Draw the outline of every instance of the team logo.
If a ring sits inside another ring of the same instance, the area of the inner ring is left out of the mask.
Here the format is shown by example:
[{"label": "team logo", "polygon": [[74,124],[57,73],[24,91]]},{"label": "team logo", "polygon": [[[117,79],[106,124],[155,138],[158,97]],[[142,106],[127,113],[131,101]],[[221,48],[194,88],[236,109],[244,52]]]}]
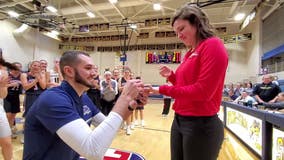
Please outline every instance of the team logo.
[{"label": "team logo", "polygon": [[[111,148],[109,148],[105,154],[104,159],[105,160],[145,160],[143,156],[142,156],[137,153],[125,151],[115,149]],[[86,160],[86,159],[82,157],[81,156],[79,160]]]},{"label": "team logo", "polygon": [[90,114],[91,112],[90,108],[86,105],[84,105],[83,108],[83,114],[84,116]]}]

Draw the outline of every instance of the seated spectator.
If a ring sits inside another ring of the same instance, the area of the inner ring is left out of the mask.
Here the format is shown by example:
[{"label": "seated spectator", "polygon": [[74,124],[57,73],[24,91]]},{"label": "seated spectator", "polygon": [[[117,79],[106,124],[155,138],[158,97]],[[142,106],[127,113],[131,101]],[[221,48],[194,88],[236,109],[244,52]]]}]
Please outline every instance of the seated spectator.
[{"label": "seated spectator", "polygon": [[264,102],[263,104],[266,108],[275,109],[284,109],[284,92],[280,92],[282,93],[279,93],[273,101],[269,103]]},{"label": "seated spectator", "polygon": [[246,106],[247,106],[249,101],[250,101],[251,105],[252,104],[256,103],[255,99],[248,94],[248,92],[244,91],[240,94],[242,95],[240,96],[234,100],[234,103],[242,104]]},{"label": "seated spectator", "polygon": [[279,76],[272,76],[272,83],[273,83],[279,86],[278,77]]},{"label": "seated spectator", "polygon": [[246,84],[246,88],[244,89],[248,94],[248,95],[252,96],[253,94],[253,90],[252,83],[250,82]]},{"label": "seated spectator", "polygon": [[229,90],[229,96],[231,100],[236,100],[234,99],[238,98],[238,96],[234,94],[233,90]]},{"label": "seated spectator", "polygon": [[234,95],[239,96],[240,96],[242,92],[244,89],[241,84],[242,83],[237,83],[236,86],[236,88],[234,88]]},{"label": "seated spectator", "polygon": [[270,75],[264,75],[262,79],[263,82],[260,84],[256,85],[256,86],[253,91],[253,95],[254,94],[256,99],[258,102],[259,103],[270,102],[274,101],[273,100],[281,91],[280,87],[277,85],[272,83],[273,77]]},{"label": "seated spectator", "polygon": [[227,97],[229,97],[229,85],[228,87],[224,84],[223,92],[222,96]]}]

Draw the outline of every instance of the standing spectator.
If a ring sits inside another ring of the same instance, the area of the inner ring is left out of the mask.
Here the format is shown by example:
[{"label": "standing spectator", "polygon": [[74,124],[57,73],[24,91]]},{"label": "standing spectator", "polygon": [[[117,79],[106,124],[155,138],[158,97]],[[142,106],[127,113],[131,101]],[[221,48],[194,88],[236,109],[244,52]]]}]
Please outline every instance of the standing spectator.
[{"label": "standing spectator", "polygon": [[16,114],[20,112],[20,95],[22,92],[22,88],[21,81],[20,79],[22,66],[21,63],[16,62],[12,63],[12,64],[16,66],[18,68],[12,69],[10,69],[9,74],[9,82],[7,88],[8,86],[8,93],[5,99],[4,100],[4,107],[9,123],[10,126],[12,130],[13,134],[12,136],[15,137],[16,128],[15,124],[15,120]]},{"label": "standing spectator", "polygon": [[[164,102],[163,107],[162,116],[165,117],[168,115],[170,109],[171,103],[171,97],[166,95],[163,95],[163,100]],[[171,86],[172,84],[168,82],[170,81],[166,80],[166,84],[165,85]]]},{"label": "standing spectator", "polygon": [[[123,69],[123,76],[119,79],[118,84],[119,92],[121,93],[123,90],[124,86],[127,82],[127,81],[131,80],[131,72],[130,68],[125,66]],[[126,129],[126,135],[131,135],[131,129],[133,129],[132,124],[131,126],[131,121],[133,118],[133,114],[126,120],[126,124],[124,124],[124,128]]]},{"label": "standing spectator", "polygon": [[41,72],[40,73],[44,75],[42,76],[46,78],[46,83],[47,87],[49,82],[50,84],[50,73],[47,69],[48,64],[46,60],[41,60],[39,61],[40,63],[40,68]]},{"label": "standing spectator", "polygon": [[[24,109],[23,117],[25,117],[27,113],[28,113],[30,108],[39,96],[46,88],[46,83],[47,85],[45,74],[46,73],[42,72],[40,62],[38,61],[33,61],[30,66],[30,69],[28,73],[22,73],[20,78],[22,83],[23,88],[25,91]],[[24,143],[24,139],[22,137],[21,142],[22,143]]]},{"label": "standing spectator", "polygon": [[171,129],[171,160],[216,160],[224,138],[224,129],[223,124],[217,115],[220,107],[225,76],[228,63],[228,54],[223,43],[219,38],[215,37],[207,16],[202,10],[195,5],[187,4],[177,10],[172,22],[173,29],[176,33],[179,39],[191,49],[185,55],[183,61],[176,70],[175,72],[165,65],[160,65],[160,75],[168,79],[174,86],[162,85],[157,88],[152,88],[155,94],[159,93],[170,96],[175,99],[173,106],[175,115]]},{"label": "standing spectator", "polygon": [[260,84],[256,85],[256,86],[253,91],[253,95],[254,94],[256,99],[260,104],[264,102],[269,102],[273,100],[281,91],[281,90],[277,84],[272,83],[273,77],[270,75],[267,74],[263,76],[262,81],[264,81]]},{"label": "standing spectator", "polygon": [[116,80],[118,83],[118,81],[120,77],[120,73],[119,69],[115,68],[112,72],[112,79]]},{"label": "standing spectator", "polygon": [[102,106],[102,113],[107,116],[109,114],[113,107],[114,106],[115,98],[118,93],[118,86],[116,81],[112,79],[111,78],[112,73],[109,71],[105,71],[104,76],[104,81],[103,79],[100,83],[100,87],[102,98],[101,104]]},{"label": "standing spectator", "polygon": [[[140,123],[143,128],[145,126],[144,115],[144,104],[139,101],[140,98],[138,98],[137,101],[137,106],[135,110],[134,117],[135,115],[135,119],[134,124],[137,125],[138,125],[138,113],[140,118]],[[141,77],[137,77],[134,79],[138,79],[141,80]],[[142,93],[140,94],[139,95],[139,96],[143,96],[143,93]]]},{"label": "standing spectator", "polygon": [[100,80],[98,72],[98,66],[95,65],[94,68],[94,77],[93,86],[95,87],[90,88],[87,92],[87,94],[92,101],[97,107],[98,109],[99,107],[100,111],[102,111],[101,100],[100,82]]},{"label": "standing spectator", "polygon": [[47,88],[49,88],[59,86],[63,79],[63,78],[60,71],[59,64],[59,59],[55,59],[54,61],[54,65],[53,70],[52,69],[49,73],[50,77],[48,81],[47,82]]},{"label": "standing spectator", "polygon": [[[112,72],[112,79],[116,81],[119,86],[120,73],[120,70],[117,68],[115,68]],[[118,87],[118,94],[116,96],[115,101],[115,103],[120,95],[120,92]]]},{"label": "standing spectator", "polygon": [[25,110],[24,114],[22,115],[24,116],[26,115],[33,103],[38,97],[46,88],[46,79],[45,74],[42,74],[41,65],[42,64],[38,61],[33,61],[30,66],[30,71],[27,73],[25,73],[21,74],[21,79],[22,85],[26,95],[24,104]]}]

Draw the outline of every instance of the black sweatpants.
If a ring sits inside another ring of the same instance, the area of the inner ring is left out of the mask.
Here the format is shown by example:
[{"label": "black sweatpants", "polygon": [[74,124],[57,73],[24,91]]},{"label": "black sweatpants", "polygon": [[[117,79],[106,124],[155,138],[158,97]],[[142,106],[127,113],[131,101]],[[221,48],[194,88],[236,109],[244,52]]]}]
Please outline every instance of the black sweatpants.
[{"label": "black sweatpants", "polygon": [[171,98],[164,98],[164,104],[162,114],[168,115],[171,104]]},{"label": "black sweatpants", "polygon": [[181,116],[176,114],[172,124],[171,133],[171,160],[216,160],[224,138],[224,129],[223,124],[217,115],[209,117],[193,117]]}]

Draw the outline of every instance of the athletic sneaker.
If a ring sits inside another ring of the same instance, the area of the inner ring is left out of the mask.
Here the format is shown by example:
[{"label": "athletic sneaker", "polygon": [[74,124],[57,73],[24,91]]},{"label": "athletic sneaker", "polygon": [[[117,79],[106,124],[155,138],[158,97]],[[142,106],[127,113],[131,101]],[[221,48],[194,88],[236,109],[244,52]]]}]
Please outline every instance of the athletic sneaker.
[{"label": "athletic sneaker", "polygon": [[125,130],[127,129],[127,125],[126,122],[123,122],[121,126],[122,129]]},{"label": "athletic sneaker", "polygon": [[12,133],[11,137],[12,139],[16,139],[17,137],[17,135],[13,133]]},{"label": "athletic sneaker", "polygon": [[20,141],[22,145],[23,143],[24,145],[24,137],[22,137]]},{"label": "athletic sneaker", "polygon": [[163,118],[167,117],[167,114],[162,114],[162,117],[165,117]]},{"label": "athletic sneaker", "polygon": [[126,130],[126,135],[131,135],[131,130],[129,125]]},{"label": "athletic sneaker", "polygon": [[141,120],[141,126],[144,127],[145,125],[145,121],[143,120]]},{"label": "athletic sneaker", "polygon": [[135,126],[133,122],[132,122],[130,126],[131,129],[134,130]]}]

